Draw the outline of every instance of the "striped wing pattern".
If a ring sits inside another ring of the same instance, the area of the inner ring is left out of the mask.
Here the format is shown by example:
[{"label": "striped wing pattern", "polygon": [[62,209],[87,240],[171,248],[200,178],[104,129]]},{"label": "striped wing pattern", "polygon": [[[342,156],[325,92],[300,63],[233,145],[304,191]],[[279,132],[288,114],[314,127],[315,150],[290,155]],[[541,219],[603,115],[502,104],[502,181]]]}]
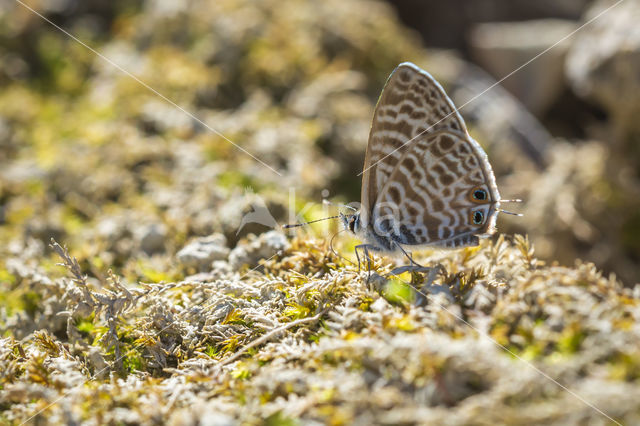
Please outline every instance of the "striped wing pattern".
[{"label": "striped wing pattern", "polygon": [[478,244],[478,235],[494,233],[499,197],[494,177],[486,155],[478,143],[468,135],[463,120],[442,88],[428,73],[409,63],[402,63],[389,77],[377,104],[371,129],[363,173],[362,204],[360,215],[362,223],[378,235],[385,236],[400,244],[457,247]]}]

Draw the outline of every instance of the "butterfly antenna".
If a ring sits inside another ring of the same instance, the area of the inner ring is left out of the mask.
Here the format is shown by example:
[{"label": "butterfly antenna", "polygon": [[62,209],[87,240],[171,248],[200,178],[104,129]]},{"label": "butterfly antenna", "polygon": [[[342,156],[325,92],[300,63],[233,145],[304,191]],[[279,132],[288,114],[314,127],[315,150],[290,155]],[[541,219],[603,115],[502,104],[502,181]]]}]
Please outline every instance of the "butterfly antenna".
[{"label": "butterfly antenna", "polygon": [[338,216],[333,216],[325,218],[315,220],[301,223],[291,224],[282,225],[282,228],[287,229],[303,226],[307,225],[326,220],[335,219],[340,218],[339,214]]},{"label": "butterfly antenna", "polygon": [[523,215],[524,214],[518,213],[516,213],[508,211],[502,209],[498,209],[497,211],[503,213],[516,216],[522,217]]},{"label": "butterfly antenna", "polygon": [[333,203],[328,200],[324,199],[323,202],[325,204],[331,205],[339,207],[344,207],[353,211],[357,211],[357,209],[349,205],[345,204],[339,204]]},{"label": "butterfly antenna", "polygon": [[505,200],[500,200],[501,203],[520,203],[524,201],[520,199],[507,199]]}]

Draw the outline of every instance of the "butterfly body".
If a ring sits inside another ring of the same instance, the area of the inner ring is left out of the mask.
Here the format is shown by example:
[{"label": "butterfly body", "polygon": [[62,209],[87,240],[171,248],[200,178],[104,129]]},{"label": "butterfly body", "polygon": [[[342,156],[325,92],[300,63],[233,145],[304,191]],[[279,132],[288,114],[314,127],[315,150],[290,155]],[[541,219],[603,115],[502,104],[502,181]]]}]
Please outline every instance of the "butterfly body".
[{"label": "butterfly body", "polygon": [[387,81],[376,106],[368,143],[363,174],[360,212],[350,215],[342,215],[344,226],[364,241],[367,249],[386,252],[404,251],[403,246],[431,246],[452,248],[478,245],[480,237],[494,233],[500,198],[493,172],[483,149],[468,133],[464,121],[442,88],[430,74],[411,63],[402,63],[394,70]]},{"label": "butterfly body", "polygon": [[375,251],[384,252],[395,252],[399,249],[390,236],[377,234],[371,227],[362,227],[360,216],[360,212],[349,215],[341,215],[344,227],[352,232],[362,240],[367,242],[370,248]]}]

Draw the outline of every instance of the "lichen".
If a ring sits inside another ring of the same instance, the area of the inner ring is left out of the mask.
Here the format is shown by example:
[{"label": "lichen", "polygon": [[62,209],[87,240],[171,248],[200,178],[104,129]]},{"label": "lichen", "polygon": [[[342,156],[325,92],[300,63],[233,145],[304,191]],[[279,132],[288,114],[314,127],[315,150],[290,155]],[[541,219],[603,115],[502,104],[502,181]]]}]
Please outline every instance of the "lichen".
[{"label": "lichen", "polygon": [[[423,252],[415,255],[422,263],[440,265],[432,276],[384,277],[395,265],[386,258],[375,258],[373,271],[360,270],[326,249],[326,241],[308,238],[292,240],[289,247],[260,262],[260,268],[209,280],[201,274],[171,283],[142,285],[140,289],[125,289],[113,272],[108,279],[110,287],[90,284],[74,258],[57,243],[51,243],[68,272],[68,277],[57,278],[41,289],[35,314],[21,320],[23,329],[61,302],[67,323],[58,333],[45,326],[20,343],[12,337],[3,338],[2,361],[3,416],[10,421],[24,420],[49,403],[57,402],[39,415],[52,421],[66,414],[86,419],[111,418],[146,423],[155,415],[178,423],[201,410],[212,410],[242,423],[266,418],[351,423],[377,417],[382,422],[438,422],[453,418],[455,423],[538,421],[572,422],[602,416],[562,387],[567,388],[616,419],[633,422],[639,414],[637,402],[639,335],[634,325],[640,314],[640,292],[625,288],[613,277],[604,277],[592,264],[578,263],[573,268],[542,265],[527,240],[518,236],[514,240],[485,241],[481,247],[452,252]],[[34,274],[20,278],[25,286],[35,285]]]},{"label": "lichen", "polygon": [[[375,1],[222,0],[214,2],[107,2],[96,11],[92,2],[42,2],[39,10],[176,104],[172,105],[14,2],[0,9],[0,308],[0,423],[173,424],[373,424],[608,423],[607,415],[624,424],[640,424],[640,289],[631,278],[637,271],[637,179],[603,139],[551,144],[547,169],[538,171],[514,144],[486,145],[502,191],[526,199],[519,223],[500,217],[499,235],[474,248],[412,253],[431,272],[388,275],[405,260],[375,255],[369,270],[354,257],[355,240],[338,231],[338,223],[322,222],[284,235],[277,226],[288,221],[316,219],[336,212],[318,201],[327,197],[338,203],[358,199],[365,146],[374,103],[391,69],[407,59],[432,70],[447,60],[461,62],[449,53],[425,51],[415,36],[401,25],[388,5]],[[267,211],[270,216],[261,223],[243,223],[243,216]],[[445,87],[454,75],[434,72]],[[277,172],[261,165],[233,144],[251,153]]]}]

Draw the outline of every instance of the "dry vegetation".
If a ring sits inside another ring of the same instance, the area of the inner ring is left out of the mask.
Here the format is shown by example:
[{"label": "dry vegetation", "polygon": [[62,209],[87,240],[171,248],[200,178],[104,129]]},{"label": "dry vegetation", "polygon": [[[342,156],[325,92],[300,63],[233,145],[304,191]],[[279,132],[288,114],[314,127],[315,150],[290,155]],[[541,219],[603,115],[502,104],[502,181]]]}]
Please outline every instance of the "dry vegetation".
[{"label": "dry vegetation", "polygon": [[[386,76],[396,64],[409,59],[433,71],[444,84],[452,83],[462,62],[449,52],[426,52],[416,38],[399,24],[388,5],[369,1],[286,1],[289,13],[272,13],[282,0],[237,0],[173,2],[159,0],[144,2],[80,2],[61,13],[52,2],[37,9],[203,121],[191,118],[12,1],[0,11],[0,423],[175,424],[497,424],[584,424],[640,424],[640,288],[634,281],[639,233],[637,178],[629,171],[638,134],[620,128],[635,122],[584,123],[595,132],[585,140],[551,141],[543,170],[507,136],[490,134],[471,120],[473,131],[488,150],[504,195],[525,198],[523,221],[500,217],[501,235],[472,249],[415,253],[421,264],[441,266],[428,274],[389,276],[394,260],[376,257],[371,279],[351,262],[354,242],[342,234],[335,239],[335,253],[326,238],[305,230],[286,235],[252,223],[238,231],[244,213],[267,207],[277,222],[286,221],[290,189],[295,189],[298,210],[328,189],[330,199],[355,200],[373,105]],[[280,172],[269,170],[208,129],[205,122]],[[618,129],[617,146],[595,136],[607,133],[608,125]],[[323,207],[306,208],[303,219],[319,218]]]}]

